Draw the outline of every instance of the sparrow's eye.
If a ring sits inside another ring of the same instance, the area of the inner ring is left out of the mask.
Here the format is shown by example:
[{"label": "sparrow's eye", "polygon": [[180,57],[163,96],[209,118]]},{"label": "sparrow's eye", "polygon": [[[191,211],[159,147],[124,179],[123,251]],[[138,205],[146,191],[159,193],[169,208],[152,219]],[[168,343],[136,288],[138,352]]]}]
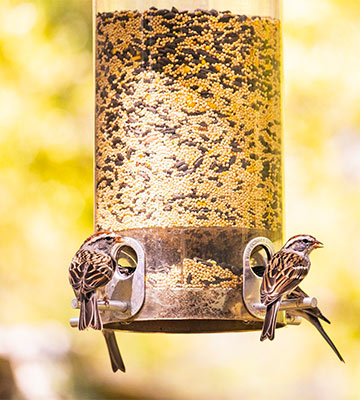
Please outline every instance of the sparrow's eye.
[{"label": "sparrow's eye", "polygon": [[110,237],[108,237],[105,239],[108,244],[112,244],[114,240],[114,238]]},{"label": "sparrow's eye", "polygon": [[309,240],[307,239],[303,239],[303,241],[305,244],[309,243]]}]

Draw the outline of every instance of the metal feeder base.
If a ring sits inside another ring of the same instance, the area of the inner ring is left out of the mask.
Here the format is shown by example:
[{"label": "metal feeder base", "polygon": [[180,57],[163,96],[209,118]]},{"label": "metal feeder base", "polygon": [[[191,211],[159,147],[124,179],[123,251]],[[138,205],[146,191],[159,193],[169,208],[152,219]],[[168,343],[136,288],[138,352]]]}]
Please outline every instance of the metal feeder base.
[{"label": "metal feeder base", "polygon": [[[104,326],[108,329],[143,332],[194,333],[245,331],[261,330],[263,324],[264,308],[260,302],[260,289],[261,277],[258,271],[263,269],[273,253],[273,242],[279,248],[281,235],[262,230],[231,228],[175,228],[171,229],[155,229],[129,230],[119,233],[123,235],[123,242],[119,247],[119,252],[126,255],[126,248],[134,252],[132,257],[134,264],[130,275],[123,274],[121,264],[110,284],[98,293],[99,306]],[[286,317],[285,309],[300,306],[296,304],[281,305],[276,327],[299,323],[299,319]],[[106,295],[110,300],[106,306],[101,300]],[[71,321],[71,326],[77,326],[77,318]],[[74,308],[79,307],[75,300]],[[120,265],[123,259],[119,257]]]}]

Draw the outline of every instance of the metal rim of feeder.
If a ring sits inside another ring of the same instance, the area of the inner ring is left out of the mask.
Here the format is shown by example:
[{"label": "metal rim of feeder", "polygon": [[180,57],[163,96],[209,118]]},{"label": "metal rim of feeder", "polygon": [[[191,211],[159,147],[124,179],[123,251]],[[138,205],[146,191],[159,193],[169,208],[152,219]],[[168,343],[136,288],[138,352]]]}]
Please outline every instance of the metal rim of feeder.
[{"label": "metal rim of feeder", "polygon": [[[130,237],[124,237],[115,247],[114,245],[113,254],[114,258],[116,259],[117,265],[114,276],[120,279],[129,279],[136,272],[137,268],[141,268],[144,266],[145,260],[144,250],[137,240]],[[126,276],[119,269],[123,266],[119,266],[118,262],[120,258],[119,256],[120,250],[125,247],[127,247],[134,251],[136,258],[136,266],[131,268],[135,269],[132,273]]]},{"label": "metal rim of feeder", "polygon": [[243,256],[243,272],[244,276],[243,283],[243,293],[244,303],[249,313],[258,318],[264,318],[264,311],[255,306],[257,304],[260,302],[260,287],[262,278],[255,273],[252,268],[250,260],[252,255],[254,251],[257,247],[262,247],[266,252],[268,256],[268,260],[264,266],[265,268],[267,263],[272,256],[274,252],[274,247],[272,242],[268,238],[264,237],[258,237],[253,239],[249,242],[245,248]]},{"label": "metal rim of feeder", "polygon": [[[113,298],[120,298],[128,303],[128,308],[121,313],[117,312],[114,317],[120,321],[130,319],[139,312],[144,302],[145,296],[145,256],[143,248],[137,240],[129,237],[123,237],[120,243],[113,249],[116,261],[120,251],[124,246],[133,249],[137,257],[135,270],[127,276],[120,272],[118,263],[113,277],[106,288],[107,294],[110,300],[110,305]],[[120,295],[117,295],[118,290]]]}]

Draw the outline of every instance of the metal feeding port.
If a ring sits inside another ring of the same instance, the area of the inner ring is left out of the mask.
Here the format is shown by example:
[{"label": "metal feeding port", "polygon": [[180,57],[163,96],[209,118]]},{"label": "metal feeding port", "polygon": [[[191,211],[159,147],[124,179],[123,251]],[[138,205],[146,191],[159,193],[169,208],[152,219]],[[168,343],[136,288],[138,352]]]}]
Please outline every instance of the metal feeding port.
[{"label": "metal feeding port", "polygon": [[[266,307],[260,302],[260,288],[264,272],[267,264],[274,252],[274,248],[272,242],[268,239],[264,237],[258,237],[251,240],[246,247],[244,251],[243,262],[244,273],[243,288],[243,293],[244,303],[248,311],[255,317],[263,319],[265,315]],[[313,297],[304,297],[306,298],[288,299],[282,300],[279,310],[278,319],[278,324],[283,325],[287,324],[294,325],[298,325],[301,321],[301,317],[289,315],[285,311],[296,309],[313,308],[317,307],[317,299]]]},{"label": "metal feeding port", "polygon": [[258,318],[264,318],[264,311],[257,306],[260,304],[260,288],[263,274],[267,264],[274,252],[274,247],[271,241],[264,237],[257,237],[250,241],[245,248],[243,256],[244,279],[243,282],[243,295],[245,306],[252,315]]},{"label": "metal feeding port", "polygon": [[[117,245],[116,254],[117,266],[113,277],[109,284],[98,291],[98,306],[100,311],[103,324],[111,322],[124,322],[137,314],[143,305],[145,296],[145,259],[143,250],[140,244],[132,238],[124,237],[121,242]],[[72,306],[75,310],[79,308],[79,303],[77,299],[72,299]],[[78,322],[78,318],[72,318],[70,321],[71,326],[77,326]],[[107,301],[101,300],[106,297]]]},{"label": "metal feeding port", "polygon": [[135,239],[128,237],[124,237],[119,245],[116,253],[117,267],[113,277],[110,282],[101,292],[110,299],[110,306],[112,300],[125,302],[128,306],[125,311],[115,310],[104,310],[102,317],[103,323],[112,322],[115,320],[120,321],[125,321],[135,316],[140,310],[144,302],[145,296],[145,259],[144,252],[140,244]]}]

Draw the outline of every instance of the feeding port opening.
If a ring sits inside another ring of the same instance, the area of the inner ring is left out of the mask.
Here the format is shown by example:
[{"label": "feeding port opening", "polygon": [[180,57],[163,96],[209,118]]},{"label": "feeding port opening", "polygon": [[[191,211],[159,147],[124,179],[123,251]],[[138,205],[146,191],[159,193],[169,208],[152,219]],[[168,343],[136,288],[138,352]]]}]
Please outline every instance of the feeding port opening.
[{"label": "feeding port opening", "polygon": [[263,274],[266,266],[274,251],[274,246],[271,240],[265,237],[256,237],[249,241],[245,248],[243,256],[243,269],[244,273],[243,288],[243,295],[244,303],[249,312],[255,317],[262,319],[264,318],[264,310],[258,308],[257,305],[261,303],[260,298],[260,288]]},{"label": "feeding port opening", "polygon": [[250,267],[254,274],[259,277],[262,278],[263,275],[266,267],[271,257],[271,255],[268,248],[262,245],[257,245],[251,253],[250,258]]},{"label": "feeding port opening", "polygon": [[131,247],[127,245],[121,245],[117,251],[116,255],[117,267],[117,271],[123,278],[133,275],[138,265],[138,257],[136,251]]}]

